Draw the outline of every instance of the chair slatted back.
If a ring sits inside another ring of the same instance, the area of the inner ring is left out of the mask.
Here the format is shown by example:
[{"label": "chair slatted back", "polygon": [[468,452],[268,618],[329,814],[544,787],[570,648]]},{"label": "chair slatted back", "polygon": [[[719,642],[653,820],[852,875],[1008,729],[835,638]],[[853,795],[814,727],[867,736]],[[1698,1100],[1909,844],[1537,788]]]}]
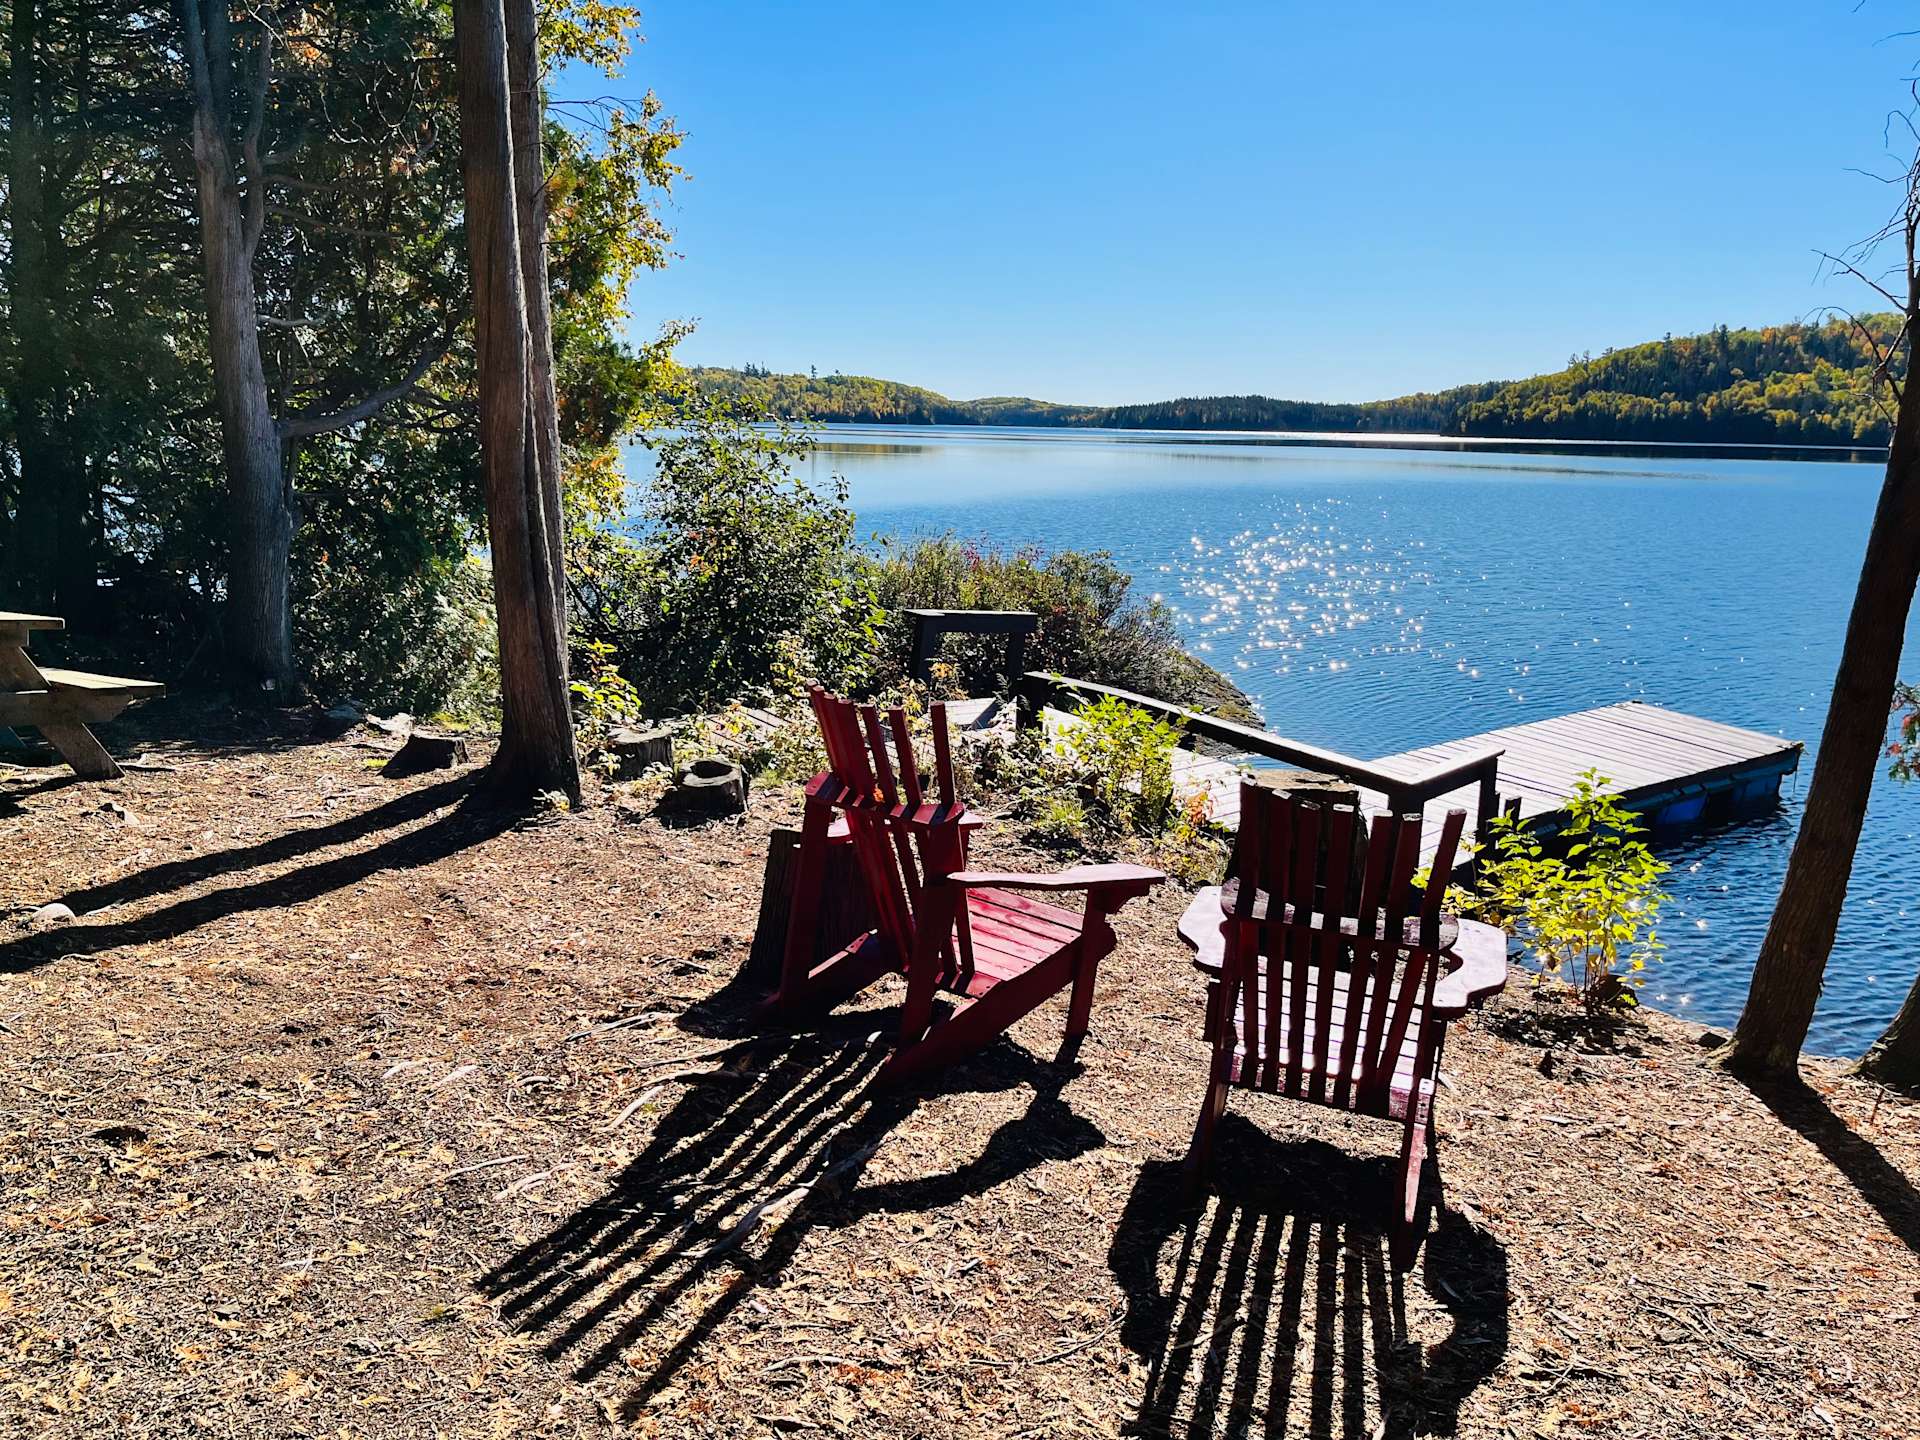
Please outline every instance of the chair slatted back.
[{"label": "chair slatted back", "polygon": [[[960,868],[959,839],[944,833],[925,839],[918,853],[905,827],[892,822],[891,813],[897,806],[919,807],[927,802],[905,710],[892,706],[883,721],[876,705],[857,705],[817,687],[809,693],[832,774],[844,789],[836,805],[845,816],[859,866],[873,898],[882,937],[902,961],[911,953],[926,875]],[[943,805],[951,806],[954,830],[964,813],[957,802],[943,704],[930,706],[936,759],[935,772]]]},{"label": "chair slatted back", "polygon": [[1355,894],[1353,856],[1361,818],[1355,810],[1305,803],[1254,783],[1243,782],[1234,868],[1238,877],[1226,963],[1227,1003],[1240,1006],[1243,1082],[1321,1103],[1384,1112],[1396,1065],[1411,1032],[1418,1051],[1412,1083],[1431,1053],[1431,996],[1441,968],[1438,936],[1446,877],[1450,875],[1466,815],[1458,809],[1447,814],[1424,895],[1414,890],[1422,834],[1419,817],[1375,816],[1367,827],[1364,864]]}]

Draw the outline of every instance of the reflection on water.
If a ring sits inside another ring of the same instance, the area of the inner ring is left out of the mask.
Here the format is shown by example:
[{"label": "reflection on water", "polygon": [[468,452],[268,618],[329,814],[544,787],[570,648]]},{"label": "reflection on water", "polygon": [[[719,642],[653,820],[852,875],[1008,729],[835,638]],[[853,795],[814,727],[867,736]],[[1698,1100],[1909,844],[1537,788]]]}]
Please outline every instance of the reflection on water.
[{"label": "reflection on water", "polygon": [[[817,475],[844,474],[865,530],[906,535],[947,531],[999,543],[1107,549],[1173,611],[1188,645],[1254,696],[1274,730],[1367,757],[1634,697],[1816,744],[1878,483],[1878,466],[1737,459],[1500,455],[1304,448],[1065,431],[995,432],[836,426],[810,459]],[[1670,952],[1646,996],[1667,1008],[1730,1024],[1784,869],[1811,753],[1781,815],[1699,836],[1669,851],[1676,904],[1666,929]],[[1877,784],[1812,1048],[1857,1054],[1896,1008],[1920,959],[1912,860],[1920,834],[1920,790],[1880,779]]]}]

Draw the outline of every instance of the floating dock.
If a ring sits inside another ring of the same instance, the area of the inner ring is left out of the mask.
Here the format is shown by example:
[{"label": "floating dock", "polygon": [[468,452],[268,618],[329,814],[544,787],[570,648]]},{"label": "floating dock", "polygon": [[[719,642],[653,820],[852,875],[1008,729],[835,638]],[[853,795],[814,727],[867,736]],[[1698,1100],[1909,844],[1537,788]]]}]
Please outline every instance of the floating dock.
[{"label": "floating dock", "polygon": [[[1612,781],[1612,791],[1655,832],[1667,832],[1758,813],[1777,804],[1782,779],[1798,769],[1804,744],[1641,702],[1630,701],[1514,726],[1382,758],[1374,765],[1419,771],[1492,747],[1501,750],[1497,785],[1507,807],[1517,803],[1520,817],[1549,832],[1584,771],[1594,769]],[[1443,797],[1439,808],[1472,807],[1473,795],[1463,790]]]},{"label": "floating dock", "polygon": [[[1237,826],[1240,776],[1252,765],[1276,763],[1338,775],[1356,782],[1362,808],[1368,814],[1419,810],[1423,817],[1423,858],[1430,858],[1447,810],[1466,809],[1472,825],[1492,809],[1517,813],[1540,833],[1550,834],[1583,773],[1591,768],[1612,781],[1611,791],[1657,835],[1764,812],[1778,804],[1781,781],[1799,766],[1804,744],[1637,701],[1624,702],[1500,729],[1370,760],[1355,760],[1151,701],[1149,705],[1213,743],[1214,754],[1177,750],[1173,764],[1176,793],[1185,796],[1203,790],[1213,797],[1213,820],[1230,828]],[[956,709],[955,721],[996,718],[991,702],[971,702]],[[1048,729],[1073,724],[1071,712],[1048,704],[1038,714]],[[1104,687],[1053,680],[1083,694]],[[1491,777],[1493,796],[1483,796],[1482,784]]]}]

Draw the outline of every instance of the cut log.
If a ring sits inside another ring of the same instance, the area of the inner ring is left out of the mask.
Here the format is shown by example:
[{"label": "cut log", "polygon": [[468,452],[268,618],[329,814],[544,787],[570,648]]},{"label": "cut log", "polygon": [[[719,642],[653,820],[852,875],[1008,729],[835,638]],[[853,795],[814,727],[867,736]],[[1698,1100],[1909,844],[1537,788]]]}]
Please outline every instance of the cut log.
[{"label": "cut log", "polygon": [[468,750],[465,740],[457,736],[438,736],[415,732],[409,734],[402,748],[387,761],[380,773],[387,778],[403,778],[433,770],[450,769],[468,762]]},{"label": "cut log", "polygon": [[614,778],[620,780],[635,779],[654,766],[672,767],[672,733],[664,728],[645,729],[623,728],[614,731],[608,738],[605,751],[615,760]]},{"label": "cut log", "polygon": [[[779,983],[798,865],[801,835],[797,828],[777,827],[770,837],[759,915],[744,973],[759,987],[771,992]],[[867,887],[851,844],[833,844],[827,850],[812,964],[817,965],[878,924]]]}]

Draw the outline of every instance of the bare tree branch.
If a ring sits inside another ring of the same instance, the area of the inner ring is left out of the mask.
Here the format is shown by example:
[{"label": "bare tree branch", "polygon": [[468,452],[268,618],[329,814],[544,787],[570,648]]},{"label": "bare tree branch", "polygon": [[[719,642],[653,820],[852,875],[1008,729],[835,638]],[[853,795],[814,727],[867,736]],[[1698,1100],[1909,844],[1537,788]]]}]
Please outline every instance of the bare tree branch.
[{"label": "bare tree branch", "polygon": [[386,406],[408,395],[432,367],[443,357],[451,344],[452,334],[450,329],[429,345],[397,383],[370,394],[355,404],[329,413],[301,413],[282,418],[276,428],[283,439],[301,438],[340,430],[365,421]]}]

